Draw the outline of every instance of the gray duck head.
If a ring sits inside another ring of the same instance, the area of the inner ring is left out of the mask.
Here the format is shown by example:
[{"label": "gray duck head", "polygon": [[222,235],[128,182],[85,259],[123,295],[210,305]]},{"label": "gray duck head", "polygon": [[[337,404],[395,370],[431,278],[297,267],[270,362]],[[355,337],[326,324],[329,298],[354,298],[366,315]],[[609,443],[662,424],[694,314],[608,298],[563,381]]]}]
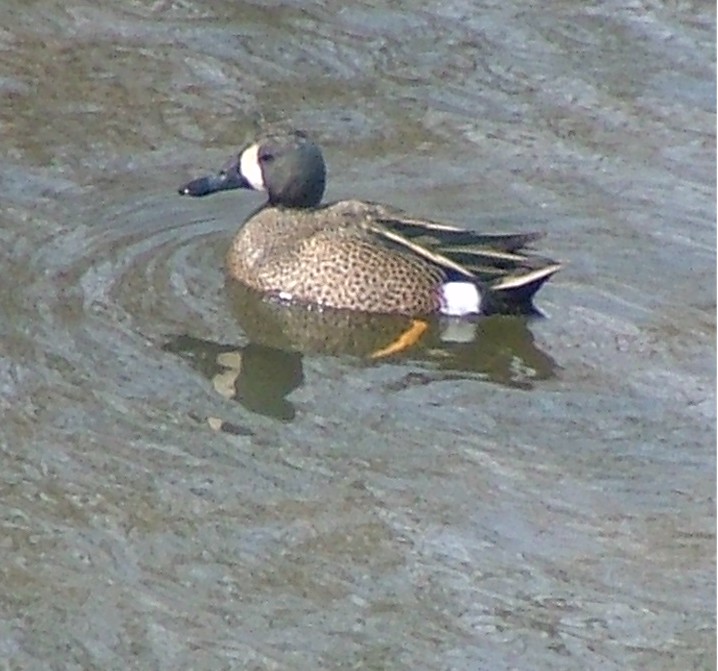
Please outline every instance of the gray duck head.
[{"label": "gray duck head", "polygon": [[323,196],[326,182],[326,168],[320,148],[299,131],[266,137],[246,147],[235,157],[228,162],[217,175],[197,178],[179,188],[179,194],[200,197],[223,190],[242,188],[264,191],[268,194],[268,205],[296,208],[310,208],[319,205]]}]

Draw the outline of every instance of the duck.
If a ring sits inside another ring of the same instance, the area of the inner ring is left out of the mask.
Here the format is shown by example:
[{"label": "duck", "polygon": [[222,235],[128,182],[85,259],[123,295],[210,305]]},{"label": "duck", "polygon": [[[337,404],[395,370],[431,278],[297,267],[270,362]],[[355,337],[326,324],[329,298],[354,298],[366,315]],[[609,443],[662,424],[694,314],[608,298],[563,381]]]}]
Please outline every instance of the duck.
[{"label": "duck", "polygon": [[226,273],[232,279],[268,297],[317,309],[331,309],[422,317],[438,315],[460,318],[498,313],[536,314],[533,296],[563,265],[529,250],[527,246],[544,236],[541,232],[480,234],[451,224],[412,217],[400,209],[379,203],[351,199],[322,204],[326,183],[327,167],[320,147],[304,132],[291,130],[267,134],[243,147],[217,174],[195,178],[178,188],[181,195],[201,197],[226,190],[249,189],[265,193],[268,199],[248,217],[232,241],[226,256]]}]

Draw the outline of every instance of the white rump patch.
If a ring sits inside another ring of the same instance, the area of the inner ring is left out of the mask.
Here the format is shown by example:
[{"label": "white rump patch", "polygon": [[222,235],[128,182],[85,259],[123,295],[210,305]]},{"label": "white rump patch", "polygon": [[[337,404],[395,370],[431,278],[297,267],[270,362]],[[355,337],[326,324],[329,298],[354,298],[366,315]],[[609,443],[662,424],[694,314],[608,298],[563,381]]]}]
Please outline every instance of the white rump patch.
[{"label": "white rump patch", "polygon": [[440,310],[442,314],[453,316],[464,316],[470,314],[476,314],[480,312],[481,296],[476,285],[470,282],[447,282],[441,286],[441,299]]},{"label": "white rump patch", "polygon": [[254,190],[263,191],[265,190],[264,180],[261,168],[259,164],[258,157],[259,145],[255,143],[244,150],[241,155],[239,165],[241,174],[250,184]]}]

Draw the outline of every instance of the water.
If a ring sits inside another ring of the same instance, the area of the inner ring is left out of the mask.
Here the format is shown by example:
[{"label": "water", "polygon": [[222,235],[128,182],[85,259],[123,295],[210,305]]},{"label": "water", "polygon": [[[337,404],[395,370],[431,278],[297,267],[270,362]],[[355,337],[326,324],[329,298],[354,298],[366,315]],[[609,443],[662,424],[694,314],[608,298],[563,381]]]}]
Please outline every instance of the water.
[{"label": "water", "polygon": [[[449,2],[423,8],[414,4],[132,2],[5,2],[0,51],[3,204],[0,210],[0,382],[2,490],[0,657],[7,669],[347,668],[390,669],[715,669],[715,373],[715,13],[706,4],[605,3],[601,5]],[[176,196],[179,183],[216,167],[267,123],[288,122],[308,131],[324,145],[330,170],[329,197],[361,196],[480,230],[547,231],[541,250],[568,263],[537,297],[545,320],[493,319],[462,327],[438,324],[408,356],[371,359],[401,322],[326,323],[321,316],[248,303],[223,281],[223,254],[238,224],[260,201],[256,194],[234,192],[195,202]]]}]

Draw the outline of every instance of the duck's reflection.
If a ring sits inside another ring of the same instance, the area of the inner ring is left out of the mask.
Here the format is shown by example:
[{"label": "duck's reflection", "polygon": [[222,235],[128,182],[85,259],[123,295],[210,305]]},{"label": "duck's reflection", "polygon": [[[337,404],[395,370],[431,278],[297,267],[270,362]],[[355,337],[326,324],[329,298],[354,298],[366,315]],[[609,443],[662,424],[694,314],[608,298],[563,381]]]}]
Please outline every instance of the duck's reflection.
[{"label": "duck's reflection", "polygon": [[192,363],[199,371],[210,379],[218,393],[226,398],[235,399],[250,411],[285,421],[291,421],[296,413],[294,406],[285,398],[303,383],[302,355],[298,352],[287,351],[253,343],[240,347],[197,338],[187,335],[180,335],[172,338],[163,346],[165,350],[179,355]]},{"label": "duck's reflection", "polygon": [[183,356],[211,380],[219,393],[228,398],[234,398],[251,411],[286,421],[294,419],[296,409],[286,397],[304,382],[302,357],[309,354],[349,355],[366,361],[368,365],[401,359],[424,362],[427,369],[421,380],[447,379],[441,371],[452,371],[451,375],[479,375],[492,382],[511,387],[531,389],[536,382],[552,377],[556,369],[554,360],[536,347],[529,325],[531,317],[511,316],[496,316],[457,321],[437,318],[424,322],[401,316],[374,315],[344,311],[320,310],[274,302],[232,282],[228,292],[229,306],[251,344],[240,347],[193,338],[187,335],[177,336],[166,343],[165,349]]}]

